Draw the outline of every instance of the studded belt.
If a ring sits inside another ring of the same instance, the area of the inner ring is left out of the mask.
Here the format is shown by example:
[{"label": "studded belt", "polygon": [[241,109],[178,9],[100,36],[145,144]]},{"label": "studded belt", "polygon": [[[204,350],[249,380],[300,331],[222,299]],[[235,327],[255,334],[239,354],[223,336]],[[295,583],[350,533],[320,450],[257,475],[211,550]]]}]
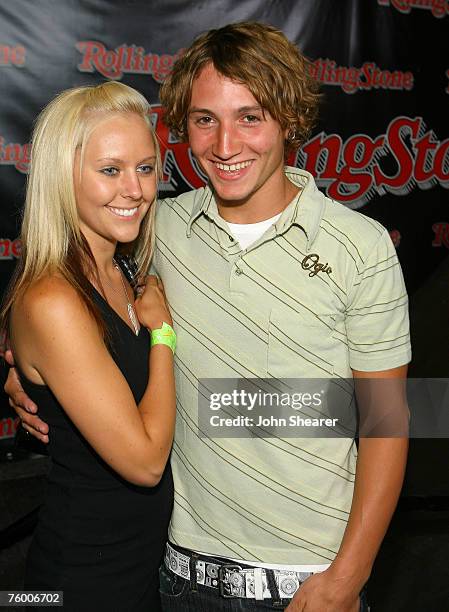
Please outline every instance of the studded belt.
[{"label": "studded belt", "polygon": [[[184,553],[177,550],[167,543],[165,557],[165,564],[168,570],[187,580],[191,580],[191,573],[190,568],[195,566],[196,576],[195,585],[201,585],[221,590],[220,594],[226,598],[246,598],[259,600],[272,598],[267,577],[267,570],[263,568],[244,566],[234,563],[215,559],[204,556]],[[309,572],[297,572],[280,569],[272,569],[280,598],[292,598],[300,586],[313,573]]]}]

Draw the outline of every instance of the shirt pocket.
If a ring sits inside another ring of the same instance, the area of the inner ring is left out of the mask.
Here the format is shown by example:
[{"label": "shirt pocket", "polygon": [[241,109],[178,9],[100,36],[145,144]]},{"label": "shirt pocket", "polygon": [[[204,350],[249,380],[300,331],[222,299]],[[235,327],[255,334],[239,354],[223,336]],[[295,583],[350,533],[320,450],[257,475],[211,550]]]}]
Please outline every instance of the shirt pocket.
[{"label": "shirt pocket", "polygon": [[336,353],[335,340],[332,335],[335,327],[335,319],[331,315],[309,312],[305,310],[301,312],[295,312],[289,309],[274,309],[270,312],[268,335],[267,372],[270,377],[279,378],[323,378],[333,377],[335,369],[335,357]]}]

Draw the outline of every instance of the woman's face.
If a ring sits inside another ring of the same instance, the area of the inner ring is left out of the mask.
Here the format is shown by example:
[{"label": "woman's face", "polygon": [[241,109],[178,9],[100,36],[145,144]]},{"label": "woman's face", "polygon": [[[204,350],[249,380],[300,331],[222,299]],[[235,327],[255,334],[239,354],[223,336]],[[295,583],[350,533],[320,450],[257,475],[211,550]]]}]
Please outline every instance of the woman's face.
[{"label": "woman's face", "polygon": [[81,230],[93,249],[118,242],[124,243],[133,241],[138,235],[140,224],[154,199],[157,187],[155,171],[156,153],[151,133],[143,118],[133,113],[108,115],[100,120],[91,133],[86,145],[80,173],[80,152],[76,154],[74,169],[75,194]]}]

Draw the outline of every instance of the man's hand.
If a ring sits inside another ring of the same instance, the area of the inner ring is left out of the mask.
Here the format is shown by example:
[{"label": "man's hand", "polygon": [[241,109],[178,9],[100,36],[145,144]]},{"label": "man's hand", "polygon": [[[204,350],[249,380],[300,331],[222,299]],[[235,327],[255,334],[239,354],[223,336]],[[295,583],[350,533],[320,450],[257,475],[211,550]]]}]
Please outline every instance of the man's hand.
[{"label": "man's hand", "polygon": [[299,589],[284,612],[359,612],[360,607],[359,588],[352,586],[348,580],[339,578],[333,573],[332,566],[325,571],[315,574],[306,580]]},{"label": "man's hand", "polygon": [[8,375],[4,388],[5,393],[9,396],[9,405],[13,408],[20,419],[24,428],[37,439],[45,444],[49,442],[48,433],[49,429],[47,424],[40,419],[36,414],[38,409],[35,403],[27,396],[22,387],[20,381],[17,371],[14,366],[14,359],[11,350],[5,351],[5,361],[11,366]]},{"label": "man's hand", "polygon": [[405,390],[407,365],[388,370],[375,372],[353,371],[356,387],[361,389],[366,414],[361,414],[368,422],[370,417],[376,425],[380,422],[384,426],[383,434],[391,437],[369,437],[373,430],[366,424],[367,437],[360,437],[353,499],[348,523],[337,555],[328,569],[321,573],[315,574],[305,581],[288,606],[285,612],[359,612],[360,606],[359,594],[369,577],[371,569],[397,503],[403,481],[407,457],[408,441],[407,437],[408,411]]}]

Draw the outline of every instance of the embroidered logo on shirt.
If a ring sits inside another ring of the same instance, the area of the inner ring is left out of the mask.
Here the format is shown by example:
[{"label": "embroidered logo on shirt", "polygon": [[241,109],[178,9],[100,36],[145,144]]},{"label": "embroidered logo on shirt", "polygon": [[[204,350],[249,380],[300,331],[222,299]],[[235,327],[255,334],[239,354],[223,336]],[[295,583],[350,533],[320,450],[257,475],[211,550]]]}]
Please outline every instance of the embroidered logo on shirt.
[{"label": "embroidered logo on shirt", "polygon": [[319,254],[312,253],[304,257],[301,263],[302,268],[309,271],[308,277],[312,277],[316,275],[320,272],[329,274],[332,272],[332,268],[328,265],[327,261],[325,264],[319,262]]}]

